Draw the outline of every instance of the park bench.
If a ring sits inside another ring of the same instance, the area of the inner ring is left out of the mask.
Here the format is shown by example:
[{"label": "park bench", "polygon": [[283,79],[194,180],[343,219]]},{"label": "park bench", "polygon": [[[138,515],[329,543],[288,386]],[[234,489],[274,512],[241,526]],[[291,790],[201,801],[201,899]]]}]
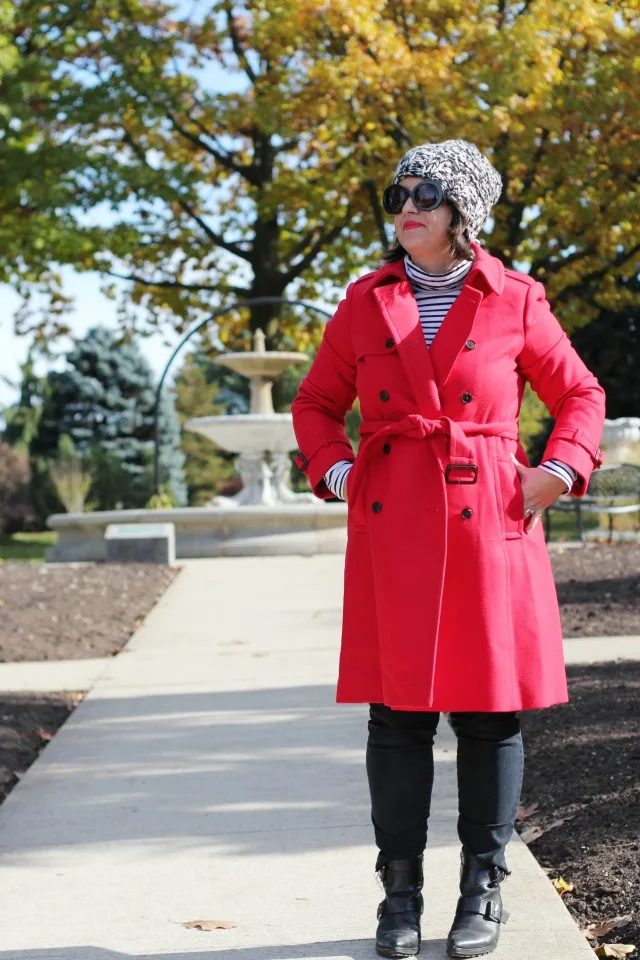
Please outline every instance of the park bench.
[{"label": "park bench", "polygon": [[609,544],[613,538],[613,520],[615,515],[632,513],[640,511],[640,466],[628,463],[613,463],[604,465],[592,473],[585,496],[581,498],[575,498],[568,494],[561,495],[545,512],[545,539],[549,540],[551,529],[551,511],[575,512],[578,533],[581,543],[586,543],[583,525],[583,515],[589,513],[608,514]]}]

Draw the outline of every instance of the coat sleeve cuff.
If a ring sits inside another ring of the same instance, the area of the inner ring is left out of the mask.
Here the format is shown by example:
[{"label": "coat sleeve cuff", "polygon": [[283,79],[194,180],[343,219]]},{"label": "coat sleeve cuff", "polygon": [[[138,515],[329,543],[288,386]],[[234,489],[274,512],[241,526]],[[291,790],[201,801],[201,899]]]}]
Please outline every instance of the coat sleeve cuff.
[{"label": "coat sleeve cuff", "polygon": [[330,467],[340,460],[354,461],[353,449],[349,443],[334,442],[323,446],[308,460],[300,451],[294,457],[294,461],[301,471],[307,475],[313,493],[320,499],[332,499],[335,495],[329,488],[324,480],[324,476]]},{"label": "coat sleeve cuff", "polygon": [[575,497],[581,497],[585,494],[593,470],[599,468],[603,461],[602,454],[599,448],[592,452],[576,440],[563,437],[556,437],[552,435],[544,451],[543,460],[559,460],[576,470],[577,476],[570,493]]}]

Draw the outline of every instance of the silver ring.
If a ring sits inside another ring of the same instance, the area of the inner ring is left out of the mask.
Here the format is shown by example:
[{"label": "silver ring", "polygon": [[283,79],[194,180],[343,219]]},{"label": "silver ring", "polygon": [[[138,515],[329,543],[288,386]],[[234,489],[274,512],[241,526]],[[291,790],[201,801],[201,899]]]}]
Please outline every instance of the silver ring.
[{"label": "silver ring", "polygon": [[530,507],[527,507],[524,512],[526,516],[527,515],[531,515],[534,513],[534,509]]}]

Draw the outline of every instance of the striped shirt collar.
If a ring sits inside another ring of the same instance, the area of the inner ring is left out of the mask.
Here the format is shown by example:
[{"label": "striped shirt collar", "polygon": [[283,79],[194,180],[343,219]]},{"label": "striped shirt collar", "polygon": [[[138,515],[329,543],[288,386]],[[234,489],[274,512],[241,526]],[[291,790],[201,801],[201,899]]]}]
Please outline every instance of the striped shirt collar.
[{"label": "striped shirt collar", "polygon": [[473,265],[473,261],[462,260],[444,274],[434,274],[428,273],[416,265],[407,253],[404,258],[404,262],[407,276],[413,286],[420,289],[437,291],[462,287],[465,280]]}]

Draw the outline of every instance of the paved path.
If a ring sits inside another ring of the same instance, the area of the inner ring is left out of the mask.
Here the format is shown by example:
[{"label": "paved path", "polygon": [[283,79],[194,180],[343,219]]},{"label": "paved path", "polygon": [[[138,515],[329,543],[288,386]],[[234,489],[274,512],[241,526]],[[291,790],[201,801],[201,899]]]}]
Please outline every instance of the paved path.
[{"label": "paved path", "polygon": [[[299,958],[374,959],[372,940],[380,891],[376,883],[364,763],[366,706],[336,706],[334,692],[343,568],[335,556],[224,559],[188,563],[121,656],[112,659],[85,700],[0,809],[0,857],[2,885],[0,960],[195,960],[204,956],[232,960],[295,960]],[[504,900],[511,913],[495,960],[592,960],[594,955],[525,845],[516,837],[507,851],[513,875],[504,885]],[[436,780],[427,863],[424,959],[441,958],[455,904],[459,858],[455,826],[455,741],[443,719],[436,747]],[[237,928],[204,933],[179,924],[196,918],[236,921]]]},{"label": "paved path", "polygon": [[621,660],[640,660],[640,636],[634,635],[632,636],[597,637],[565,638],[564,644],[565,660],[566,664],[587,664],[599,662]]},{"label": "paved path", "polygon": [[0,692],[9,693],[25,691],[36,692],[84,691],[90,689],[110,662],[111,658],[46,661],[28,661],[0,664]]}]

